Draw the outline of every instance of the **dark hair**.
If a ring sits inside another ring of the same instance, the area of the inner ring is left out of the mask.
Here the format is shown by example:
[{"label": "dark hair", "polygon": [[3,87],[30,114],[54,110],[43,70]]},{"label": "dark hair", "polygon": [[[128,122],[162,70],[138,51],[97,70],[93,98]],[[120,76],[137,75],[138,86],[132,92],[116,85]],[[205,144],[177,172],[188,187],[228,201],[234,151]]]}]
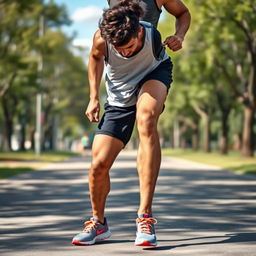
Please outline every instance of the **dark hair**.
[{"label": "dark hair", "polygon": [[99,23],[99,27],[101,32],[101,37],[115,46],[121,46],[127,44],[133,37],[137,36],[140,25],[139,24],[139,19],[143,14],[144,12],[140,5],[138,0],[120,0],[118,4],[111,8],[104,10],[103,15]]}]

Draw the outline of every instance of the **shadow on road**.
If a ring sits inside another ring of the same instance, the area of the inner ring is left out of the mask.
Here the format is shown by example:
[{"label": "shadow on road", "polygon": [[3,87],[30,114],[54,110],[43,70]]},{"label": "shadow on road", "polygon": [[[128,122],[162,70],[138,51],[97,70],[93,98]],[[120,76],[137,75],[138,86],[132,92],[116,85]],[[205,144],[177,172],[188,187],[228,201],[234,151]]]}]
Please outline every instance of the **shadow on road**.
[{"label": "shadow on road", "polygon": [[[256,208],[255,201],[256,185],[246,176],[238,176],[231,173],[212,170],[204,171],[195,169],[191,170],[187,168],[178,170],[170,164],[170,168],[165,167],[161,169],[154,200],[154,215],[158,218],[157,231],[159,238],[159,247],[144,250],[169,250],[175,248],[202,245],[247,242],[256,242],[256,233],[244,232],[256,226],[255,219]],[[70,168],[29,172],[13,178],[1,183],[0,192],[0,200],[1,210],[0,214],[1,226],[0,233],[1,237],[0,252],[9,252],[18,250],[65,247],[71,246],[71,240],[73,235],[80,231],[83,221],[91,215],[87,181],[88,169],[83,168],[83,166],[72,168],[72,164],[75,160],[65,162]],[[99,244],[108,244],[133,243],[135,234],[135,221],[139,200],[138,181],[136,167],[120,168],[116,166],[111,172],[111,192],[108,198],[106,213],[113,238]],[[194,232],[225,232],[223,236],[190,236]],[[135,157],[123,157],[118,160],[123,164],[135,161]],[[185,239],[174,239],[176,234],[187,234]],[[161,243],[168,244],[161,247]]]},{"label": "shadow on road", "polygon": [[233,234],[227,234],[224,236],[215,236],[190,238],[186,239],[176,240],[169,241],[171,240],[161,240],[158,242],[179,242],[203,239],[203,240],[220,239],[219,241],[210,241],[202,242],[196,243],[198,242],[182,243],[177,245],[167,246],[160,246],[153,248],[143,248],[143,250],[155,250],[153,251],[169,250],[180,247],[196,246],[201,245],[226,244],[224,243],[238,243],[255,242],[256,240],[256,233],[235,233]]}]

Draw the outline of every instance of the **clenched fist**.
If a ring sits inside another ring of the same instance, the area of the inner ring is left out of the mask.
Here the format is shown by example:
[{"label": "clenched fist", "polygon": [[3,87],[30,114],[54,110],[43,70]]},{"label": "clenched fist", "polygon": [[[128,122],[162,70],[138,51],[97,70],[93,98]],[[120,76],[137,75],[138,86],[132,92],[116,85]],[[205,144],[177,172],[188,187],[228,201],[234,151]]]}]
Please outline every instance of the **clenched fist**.
[{"label": "clenched fist", "polygon": [[166,38],[163,44],[168,46],[170,50],[176,51],[180,50],[182,47],[182,43],[184,39],[182,37],[175,35],[171,36],[170,36]]},{"label": "clenched fist", "polygon": [[90,121],[91,122],[99,122],[100,107],[99,100],[97,100],[93,99],[92,101],[91,99],[86,110],[85,114]]}]

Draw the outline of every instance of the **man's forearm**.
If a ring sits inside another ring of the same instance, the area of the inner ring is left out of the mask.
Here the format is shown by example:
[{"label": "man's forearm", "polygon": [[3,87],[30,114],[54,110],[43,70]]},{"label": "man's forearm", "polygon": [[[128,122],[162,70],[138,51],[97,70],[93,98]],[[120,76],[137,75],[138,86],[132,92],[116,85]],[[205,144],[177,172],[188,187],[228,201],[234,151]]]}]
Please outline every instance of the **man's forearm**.
[{"label": "man's forearm", "polygon": [[175,35],[176,35],[182,38],[183,40],[185,36],[185,35],[189,28],[191,19],[191,15],[190,15],[189,11],[187,11],[185,12],[176,19],[176,31]]}]

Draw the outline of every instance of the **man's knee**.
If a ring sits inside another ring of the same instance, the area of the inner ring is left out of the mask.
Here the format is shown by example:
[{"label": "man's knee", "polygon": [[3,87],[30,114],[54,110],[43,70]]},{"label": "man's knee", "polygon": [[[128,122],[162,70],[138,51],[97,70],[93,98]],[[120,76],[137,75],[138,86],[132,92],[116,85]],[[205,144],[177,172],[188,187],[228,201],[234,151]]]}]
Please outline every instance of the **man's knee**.
[{"label": "man's knee", "polygon": [[142,110],[144,111],[139,111],[138,110],[136,120],[137,118],[137,125],[140,136],[147,136],[147,137],[154,133],[157,129],[157,122],[159,115],[153,110],[150,111],[146,110]]},{"label": "man's knee", "polygon": [[106,159],[102,159],[97,157],[96,158],[92,160],[90,172],[90,175],[100,177],[105,176],[108,172],[111,166],[111,165]]}]

